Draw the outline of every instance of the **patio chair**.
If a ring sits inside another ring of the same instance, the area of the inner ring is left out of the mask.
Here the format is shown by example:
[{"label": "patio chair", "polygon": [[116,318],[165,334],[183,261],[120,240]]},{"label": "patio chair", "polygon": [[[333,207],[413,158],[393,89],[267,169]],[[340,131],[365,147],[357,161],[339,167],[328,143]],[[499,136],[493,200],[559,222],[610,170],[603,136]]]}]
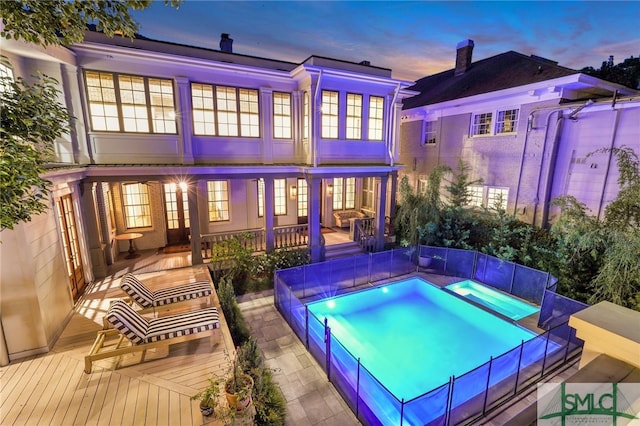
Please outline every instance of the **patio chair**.
[{"label": "patio chair", "polygon": [[120,283],[120,287],[131,299],[145,310],[154,310],[159,307],[198,298],[208,298],[208,305],[211,305],[211,296],[213,292],[213,288],[209,281],[203,281],[178,285],[160,289],[155,291],[150,290],[144,283],[131,273],[126,273],[123,277]]},{"label": "patio chair", "polygon": [[[145,318],[123,300],[116,300],[110,307],[105,318],[113,328],[98,331],[95,341],[88,355],[85,356],[85,373],[91,372],[93,362],[99,360],[136,352],[142,352],[141,363],[145,357],[147,349],[166,346],[182,342],[209,337],[211,346],[215,343],[214,338],[215,330],[220,328],[219,314],[215,307],[208,307],[203,309],[184,312],[157,318]],[[119,337],[114,345],[105,346],[105,342],[108,337]]]}]

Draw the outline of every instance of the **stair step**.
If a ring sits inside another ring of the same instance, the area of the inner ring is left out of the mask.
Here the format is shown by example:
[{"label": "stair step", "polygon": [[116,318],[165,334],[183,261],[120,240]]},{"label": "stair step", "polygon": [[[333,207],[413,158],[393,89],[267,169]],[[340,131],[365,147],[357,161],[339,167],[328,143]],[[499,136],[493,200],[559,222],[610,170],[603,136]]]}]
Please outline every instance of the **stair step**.
[{"label": "stair step", "polygon": [[339,258],[352,256],[354,255],[365,254],[366,252],[360,248],[356,242],[349,242],[345,243],[337,244],[325,247],[325,258],[326,260]]}]

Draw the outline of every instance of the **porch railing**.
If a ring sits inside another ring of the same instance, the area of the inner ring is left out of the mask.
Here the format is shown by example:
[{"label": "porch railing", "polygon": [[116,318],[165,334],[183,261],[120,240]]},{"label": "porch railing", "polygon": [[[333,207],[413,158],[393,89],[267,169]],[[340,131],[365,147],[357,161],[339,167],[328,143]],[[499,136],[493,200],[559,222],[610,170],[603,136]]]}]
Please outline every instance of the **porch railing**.
[{"label": "porch railing", "polygon": [[368,252],[374,252],[376,245],[374,218],[364,218],[362,219],[355,219],[352,221],[353,229],[353,240],[357,242],[362,249]]},{"label": "porch railing", "polygon": [[[224,249],[229,249],[231,255],[231,249],[226,242],[237,239],[243,248],[249,249],[254,253],[262,252],[266,251],[266,232],[264,228],[239,231],[225,232],[217,233],[201,234],[201,239],[205,258],[211,258],[213,253],[213,249],[217,244],[216,251],[216,257],[225,257]],[[274,249],[302,247],[308,246],[308,224],[302,224],[300,225],[283,226],[274,228]]]}]

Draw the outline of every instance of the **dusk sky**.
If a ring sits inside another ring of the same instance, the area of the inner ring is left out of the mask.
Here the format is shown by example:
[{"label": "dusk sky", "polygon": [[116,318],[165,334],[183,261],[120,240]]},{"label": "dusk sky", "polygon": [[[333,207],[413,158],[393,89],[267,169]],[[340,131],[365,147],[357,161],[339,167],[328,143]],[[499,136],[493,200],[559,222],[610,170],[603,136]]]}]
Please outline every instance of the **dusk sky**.
[{"label": "dusk sky", "polygon": [[560,65],[575,69],[591,66],[597,68],[612,54],[616,64],[631,56],[640,56],[640,2],[604,1],[500,1],[496,2],[478,1],[396,1],[374,2],[352,1],[295,2],[281,1],[209,1],[187,0],[176,11],[157,0],[151,8],[133,14],[140,25],[140,33],[150,38],[219,50],[220,33],[229,33],[233,41],[233,52],[237,53],[300,63],[313,54],[355,62],[367,60],[373,65],[392,69],[394,78],[412,80],[453,68],[457,43],[466,39],[475,40],[474,61],[512,50],[528,55],[532,54],[557,61]]}]

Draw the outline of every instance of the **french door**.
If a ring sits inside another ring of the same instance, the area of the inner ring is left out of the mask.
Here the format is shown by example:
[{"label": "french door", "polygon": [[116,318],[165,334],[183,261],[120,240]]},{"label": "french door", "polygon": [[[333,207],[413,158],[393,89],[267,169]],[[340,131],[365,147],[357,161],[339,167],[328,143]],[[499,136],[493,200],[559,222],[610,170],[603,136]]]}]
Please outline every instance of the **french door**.
[{"label": "french door", "polygon": [[81,253],[71,195],[65,195],[56,201],[58,212],[59,223],[62,234],[63,248],[71,292],[75,302],[82,294],[86,286],[82,262]]},{"label": "french door", "polygon": [[188,187],[186,183],[164,183],[164,195],[167,236],[167,244],[170,245],[180,244],[189,242],[189,236],[190,228],[188,202]]}]

